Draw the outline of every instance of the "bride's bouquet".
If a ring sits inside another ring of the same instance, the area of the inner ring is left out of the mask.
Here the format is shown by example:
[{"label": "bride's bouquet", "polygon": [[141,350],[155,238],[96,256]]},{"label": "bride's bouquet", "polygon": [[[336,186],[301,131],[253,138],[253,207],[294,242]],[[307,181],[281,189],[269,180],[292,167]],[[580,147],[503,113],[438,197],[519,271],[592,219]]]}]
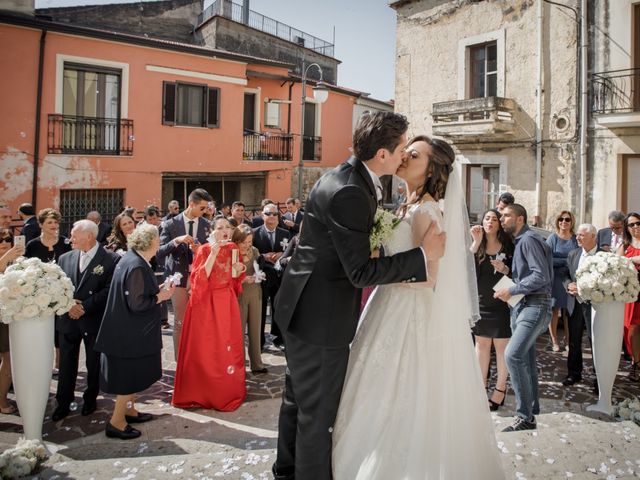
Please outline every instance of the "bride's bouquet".
[{"label": "bride's bouquet", "polygon": [[374,219],[374,223],[371,230],[369,238],[371,252],[379,248],[390,238],[394,228],[400,223],[400,219],[388,211],[381,208],[377,208]]},{"label": "bride's bouquet", "polygon": [[72,282],[58,265],[54,263],[45,263],[37,258],[29,258],[19,257],[14,264],[8,267],[4,274],[0,275],[0,318],[3,323],[8,323],[33,318],[50,316],[54,314],[61,315],[68,312],[75,303],[73,296],[75,290]]},{"label": "bride's bouquet", "polygon": [[578,295],[583,299],[593,303],[618,302],[628,303],[636,301],[640,287],[637,271],[632,261],[627,258],[608,252],[599,252],[594,255],[586,257],[576,272]]}]

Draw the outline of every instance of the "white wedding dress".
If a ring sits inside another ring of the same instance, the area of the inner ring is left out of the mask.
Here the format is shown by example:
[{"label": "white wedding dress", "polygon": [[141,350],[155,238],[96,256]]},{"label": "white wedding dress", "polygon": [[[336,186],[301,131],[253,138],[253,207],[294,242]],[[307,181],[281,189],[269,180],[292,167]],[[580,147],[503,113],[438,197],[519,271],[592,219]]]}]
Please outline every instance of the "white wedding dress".
[{"label": "white wedding dress", "polygon": [[[455,290],[463,288],[455,280],[466,276],[454,269],[464,269],[465,263],[459,260],[467,252],[452,249],[448,231],[446,253],[440,263],[438,281],[435,291],[423,284],[396,284],[379,286],[372,294],[361,317],[361,322],[352,346],[347,374],[333,436],[333,467],[335,480],[417,480],[422,479],[473,480],[500,480],[504,477],[487,400],[471,336],[468,311]],[[436,203],[428,202],[413,207],[395,229],[384,251],[389,256],[415,247],[412,237],[412,224],[423,215],[429,215],[442,225],[442,215]],[[439,292],[441,275],[448,275],[450,291]],[[441,298],[448,299],[446,305],[438,303]]]}]

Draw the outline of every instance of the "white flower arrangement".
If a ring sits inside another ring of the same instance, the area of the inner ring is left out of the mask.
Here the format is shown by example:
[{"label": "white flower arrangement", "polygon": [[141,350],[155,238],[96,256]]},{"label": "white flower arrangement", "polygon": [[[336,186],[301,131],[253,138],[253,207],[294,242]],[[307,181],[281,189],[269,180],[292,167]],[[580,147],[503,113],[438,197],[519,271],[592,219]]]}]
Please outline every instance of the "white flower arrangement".
[{"label": "white flower arrangement", "polygon": [[36,440],[26,440],[22,438],[18,440],[16,447],[4,451],[0,456],[0,478],[18,478],[26,476],[36,472],[44,461],[48,458],[47,451],[43,444]]},{"label": "white flower arrangement", "polygon": [[400,219],[388,211],[381,208],[377,208],[374,219],[374,222],[369,237],[371,252],[381,247],[390,237],[395,227],[400,223]]},{"label": "white flower arrangement", "polygon": [[640,425],[640,399],[636,398],[627,398],[622,402],[615,406],[615,415],[624,420],[630,420],[635,422]]},{"label": "white flower arrangement", "polygon": [[75,288],[72,282],[58,265],[54,263],[45,263],[37,258],[29,258],[19,257],[14,264],[8,267],[4,274],[0,274],[0,318],[3,323],[9,323],[42,316],[61,315],[68,312],[75,303],[73,297]]},{"label": "white flower arrangement", "polygon": [[636,301],[640,287],[638,280],[638,273],[633,263],[630,259],[608,252],[599,252],[594,255],[586,257],[576,272],[578,295],[583,299],[593,303],[618,302],[628,303]]}]

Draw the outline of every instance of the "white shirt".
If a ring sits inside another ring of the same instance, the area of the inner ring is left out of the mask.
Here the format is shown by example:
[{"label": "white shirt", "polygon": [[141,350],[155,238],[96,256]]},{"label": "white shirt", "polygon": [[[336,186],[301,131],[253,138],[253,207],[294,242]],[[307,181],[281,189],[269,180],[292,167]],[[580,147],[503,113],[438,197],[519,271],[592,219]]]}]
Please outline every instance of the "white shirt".
[{"label": "white shirt", "polygon": [[380,201],[382,200],[382,185],[380,180],[378,176],[370,169],[368,167],[365,162],[362,162],[370,176],[373,182],[376,192],[377,200]]},{"label": "white shirt", "polygon": [[183,211],[183,217],[185,228],[185,233],[189,235],[189,222],[193,221],[193,238],[196,238],[198,229],[198,222],[199,218],[198,217],[192,218],[187,217],[187,216]]},{"label": "white shirt", "polygon": [[[84,271],[88,266],[96,254],[100,244],[96,243],[91,249],[86,252],[81,251],[80,254],[79,266],[81,274],[85,272]],[[84,257],[87,260],[83,260]]]},{"label": "white shirt", "polygon": [[610,251],[614,252],[619,248],[623,241],[623,236],[622,234],[618,235],[612,230],[611,234]]},{"label": "white shirt", "polygon": [[597,251],[597,245],[587,252],[583,247],[582,251],[578,264],[578,268],[579,268],[584,259],[588,256],[594,255]]}]

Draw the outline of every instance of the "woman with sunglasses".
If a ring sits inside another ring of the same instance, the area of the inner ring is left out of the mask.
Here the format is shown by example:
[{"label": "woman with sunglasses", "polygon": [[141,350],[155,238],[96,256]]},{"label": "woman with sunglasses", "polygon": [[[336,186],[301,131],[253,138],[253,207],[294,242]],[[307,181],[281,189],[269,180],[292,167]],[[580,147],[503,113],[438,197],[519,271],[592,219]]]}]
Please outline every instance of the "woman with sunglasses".
[{"label": "woman with sunglasses", "polygon": [[[9,336],[9,328],[8,324],[0,323],[0,413],[5,414],[12,414],[17,412],[16,407],[10,403],[7,397],[10,386],[12,382],[11,377],[11,366]],[[24,253],[24,246],[13,246],[13,239],[9,229],[2,228],[0,231],[0,273],[3,273],[9,264]]]},{"label": "woman with sunglasses", "polygon": [[555,232],[548,237],[547,242],[553,253],[553,266],[554,274],[552,294],[553,302],[552,318],[549,327],[549,332],[551,337],[553,353],[561,350],[557,337],[558,318],[561,314],[563,317],[563,326],[565,337],[565,344],[568,345],[568,319],[563,313],[567,306],[567,293],[562,282],[565,277],[568,277],[568,269],[567,258],[570,251],[578,248],[574,230],[575,226],[575,219],[573,215],[570,211],[564,210],[555,218]]},{"label": "woman with sunglasses", "polygon": [[[629,379],[633,381],[640,381],[640,294],[635,302],[626,304],[625,308],[624,331],[624,340],[628,351],[632,356],[632,367]],[[617,251],[618,255],[622,255],[630,259],[634,262],[636,269],[640,270],[640,213],[633,212],[628,214],[624,221],[623,242]]]}]

